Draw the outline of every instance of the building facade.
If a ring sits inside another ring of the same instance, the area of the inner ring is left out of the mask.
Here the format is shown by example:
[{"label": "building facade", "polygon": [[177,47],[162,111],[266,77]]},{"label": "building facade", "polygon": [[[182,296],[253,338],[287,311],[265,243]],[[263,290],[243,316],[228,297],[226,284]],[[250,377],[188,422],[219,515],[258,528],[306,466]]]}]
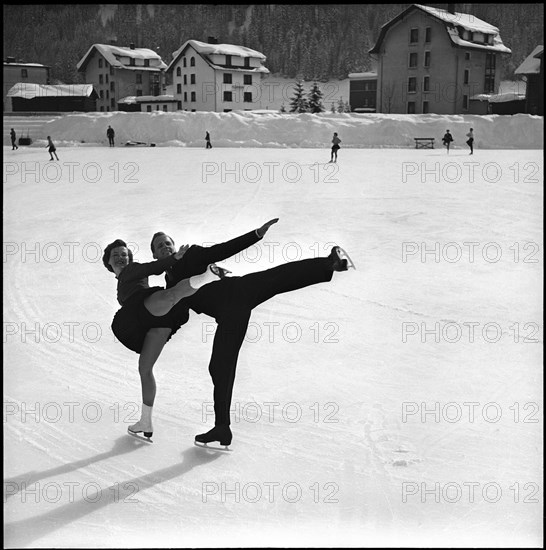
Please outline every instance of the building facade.
[{"label": "building facade", "polygon": [[516,70],[514,74],[524,76],[526,83],[525,112],[529,114],[544,116],[544,74],[543,59],[544,47],[541,45],[536,47],[520,66]]},{"label": "building facade", "polygon": [[50,84],[50,67],[41,64],[33,63],[17,63],[13,57],[8,57],[3,65],[3,112],[11,112],[13,109],[11,98],[6,94],[17,84],[39,84],[46,85]]},{"label": "building facade", "polygon": [[392,113],[482,114],[486,102],[474,101],[473,97],[483,94],[495,94],[500,81],[499,74],[496,68],[499,55],[512,53],[503,44],[497,28],[473,16],[419,5],[412,5],[382,27],[377,43],[369,53],[377,58],[378,76],[377,112]]},{"label": "building facade", "polygon": [[152,50],[144,48],[135,48],[134,43],[127,47],[119,47],[114,45],[94,44],[87,52],[77,65],[77,70],[83,73],[85,82],[92,84],[98,93],[97,110],[103,112],[118,110],[118,101],[129,96],[157,96],[163,92],[164,84],[164,72],[167,67],[159,55]]},{"label": "building facade", "polygon": [[203,111],[226,112],[234,110],[252,110],[261,108],[261,79],[270,72],[263,64],[267,58],[262,54],[249,48],[228,44],[217,44],[209,38],[209,44],[190,39],[173,55],[173,59],[166,70],[179,109],[187,111]]}]

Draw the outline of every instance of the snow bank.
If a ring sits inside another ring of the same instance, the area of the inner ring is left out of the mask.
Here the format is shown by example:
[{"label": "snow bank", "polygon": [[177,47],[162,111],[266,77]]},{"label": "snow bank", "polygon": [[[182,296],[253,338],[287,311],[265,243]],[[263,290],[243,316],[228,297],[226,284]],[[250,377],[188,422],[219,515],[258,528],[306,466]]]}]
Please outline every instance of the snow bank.
[{"label": "snow bank", "polygon": [[[470,127],[474,128],[476,149],[543,149],[543,117],[519,114],[511,116],[491,115],[425,115],[332,113],[310,114],[283,114],[268,110],[255,112],[235,111],[227,113],[203,112],[179,112],[129,113],[123,112],[70,114],[46,124],[43,129],[43,139],[49,134],[57,145],[107,144],[106,130],[109,124],[116,130],[116,146],[131,140],[165,146],[205,147],[205,132],[210,131],[213,147],[269,147],[322,148],[329,147],[333,132],[338,132],[344,148],[411,148],[415,146],[414,137],[435,137],[436,147],[440,147],[442,137],[448,128],[454,137],[454,148],[465,148],[466,134]],[[46,145],[36,136],[34,146]]]}]

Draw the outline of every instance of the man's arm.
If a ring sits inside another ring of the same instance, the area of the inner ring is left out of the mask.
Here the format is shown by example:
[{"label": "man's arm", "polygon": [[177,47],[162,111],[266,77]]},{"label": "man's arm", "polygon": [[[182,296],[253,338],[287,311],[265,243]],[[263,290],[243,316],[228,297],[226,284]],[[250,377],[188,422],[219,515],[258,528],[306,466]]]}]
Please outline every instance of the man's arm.
[{"label": "man's arm", "polygon": [[181,280],[204,272],[206,268],[209,264],[224,260],[234,255],[251,246],[263,238],[269,227],[278,221],[278,217],[268,222],[261,227],[248,233],[229,241],[208,247],[204,247],[197,245],[191,246],[184,255],[168,272],[166,276],[167,286],[172,286]]},{"label": "man's arm", "polygon": [[141,279],[153,275],[160,275],[167,269],[175,264],[177,260],[176,261],[175,253],[165,258],[146,263],[140,263],[134,262],[128,265],[124,270],[124,279],[125,281]]}]

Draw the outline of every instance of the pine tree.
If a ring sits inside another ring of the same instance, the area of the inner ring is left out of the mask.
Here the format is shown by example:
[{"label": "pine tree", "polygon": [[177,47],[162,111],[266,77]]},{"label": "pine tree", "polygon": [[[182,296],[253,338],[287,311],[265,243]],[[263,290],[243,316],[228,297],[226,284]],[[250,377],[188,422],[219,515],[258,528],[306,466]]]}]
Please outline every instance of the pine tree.
[{"label": "pine tree", "polygon": [[331,111],[332,113],[336,113],[336,108],[334,103],[332,100],[331,107]]},{"label": "pine tree", "polygon": [[351,108],[349,102],[347,102],[349,101],[345,102],[344,108],[344,112],[349,113],[351,112]]},{"label": "pine tree", "polygon": [[282,113],[286,113],[286,109],[284,105],[284,103],[282,103],[281,107],[279,112]]},{"label": "pine tree", "polygon": [[344,102],[343,101],[343,97],[341,96],[338,102],[338,111],[339,113],[343,113],[345,108]]},{"label": "pine tree", "polygon": [[308,108],[311,113],[319,113],[324,111],[324,108],[322,104],[322,99],[323,95],[321,91],[317,82],[314,82],[308,95]]},{"label": "pine tree", "polygon": [[291,109],[290,107],[290,112],[304,113],[308,111],[307,101],[304,96],[304,92],[303,83],[299,80],[295,85],[293,98],[290,101]]}]

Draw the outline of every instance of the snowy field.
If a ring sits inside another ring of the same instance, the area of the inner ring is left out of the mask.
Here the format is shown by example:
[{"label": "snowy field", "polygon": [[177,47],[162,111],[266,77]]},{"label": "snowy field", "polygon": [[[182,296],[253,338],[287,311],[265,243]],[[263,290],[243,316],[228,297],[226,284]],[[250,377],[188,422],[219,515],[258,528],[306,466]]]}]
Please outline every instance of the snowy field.
[{"label": "snowy field", "polygon": [[[58,162],[49,162],[45,148],[4,148],[4,544],[9,548],[360,546],[526,547],[542,545],[543,486],[542,463],[543,402],[542,389],[543,164],[541,146],[480,148],[471,157],[458,136],[454,151],[342,147],[337,165],[327,164],[332,127],[323,128],[323,147],[214,147],[120,147],[61,145],[75,139],[57,120]],[[212,318],[195,314],[167,345],[155,368],[158,390],[154,413],[154,444],[145,444],[126,435],[127,426],[138,419],[141,399],[136,355],[115,341],[109,325],[116,310],[116,279],[101,265],[102,248],[117,237],[129,241],[138,262],[152,261],[149,243],[154,231],[166,231],[178,245],[223,243],[279,216],[262,242],[223,264],[237,276],[290,261],[327,254],[334,242],[349,251],[358,269],[334,274],[333,281],[276,297],[256,309],[240,355],[233,399],[233,442],[229,454],[195,448],[192,437],[212,427],[212,386],[207,369],[215,324]],[[502,136],[511,146],[528,137],[515,130]],[[529,134],[542,136],[542,123],[530,121]],[[214,143],[218,129],[208,123]]]}]

